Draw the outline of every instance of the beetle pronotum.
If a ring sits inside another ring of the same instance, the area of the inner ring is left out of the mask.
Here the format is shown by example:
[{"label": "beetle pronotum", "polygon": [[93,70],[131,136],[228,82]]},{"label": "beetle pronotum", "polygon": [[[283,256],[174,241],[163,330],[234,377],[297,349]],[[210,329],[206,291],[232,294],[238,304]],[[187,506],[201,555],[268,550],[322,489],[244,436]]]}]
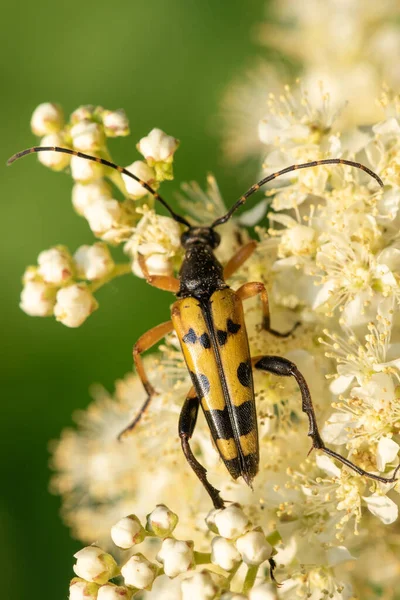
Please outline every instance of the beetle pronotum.
[{"label": "beetle pronotum", "polygon": [[247,282],[234,292],[225,282],[249,258],[256,248],[256,242],[252,241],[241,247],[223,268],[213,253],[220,242],[220,236],[214,229],[229,220],[237,209],[263,185],[291,171],[331,164],[344,164],[363,170],[383,186],[379,176],[362,164],[345,159],[328,159],[290,166],[264,178],[249,188],[233,205],[226,214],[218,218],[208,227],[193,226],[183,217],[178,214],[146,183],[124,168],[104,159],[60,147],[33,147],[16,154],[8,160],[8,165],[26,154],[51,151],[64,153],[100,163],[134,179],[168,210],[173,219],[186,227],[180,238],[185,254],[178,277],[149,274],[143,256],[140,265],[148,283],[158,288],[174,293],[179,298],[171,307],[171,320],[157,326],[142,335],[134,346],[133,353],[136,369],[146,391],[147,398],[136,417],[119,436],[121,437],[132,431],[148,407],[156,391],[148,380],[142,363],[141,354],[156,344],[172,330],[176,331],[193,384],[184,403],[179,420],[179,434],[185,457],[206,490],[216,508],[224,508],[224,502],[219,493],[208,481],[205,469],[193,455],[189,442],[195,427],[199,406],[201,405],[217,449],[231,476],[236,479],[240,476],[250,485],[259,468],[259,450],[252,368],[283,376],[291,376],[296,379],[302,398],[302,408],[309,420],[309,435],[312,440],[312,448],[318,449],[339,461],[359,474],[384,483],[395,482],[399,464],[392,477],[388,478],[368,472],[326,446],[320,435],[308,386],[303,376],[294,363],[279,356],[250,356],[242,305],[244,300],[260,294],[262,305],[262,327],[274,335],[284,337],[292,333],[283,334],[271,329],[267,290],[261,282]]}]

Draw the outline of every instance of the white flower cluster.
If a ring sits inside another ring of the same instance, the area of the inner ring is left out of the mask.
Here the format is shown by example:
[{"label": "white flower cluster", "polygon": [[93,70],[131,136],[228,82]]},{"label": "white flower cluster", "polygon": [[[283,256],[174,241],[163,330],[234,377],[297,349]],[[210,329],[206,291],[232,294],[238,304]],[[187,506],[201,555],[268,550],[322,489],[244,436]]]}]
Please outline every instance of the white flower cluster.
[{"label": "white flower cluster", "polygon": [[[240,506],[233,504],[222,510],[213,511],[206,518],[210,531],[218,534],[211,540],[211,552],[196,552],[193,541],[177,539],[172,535],[178,523],[178,516],[164,505],[158,505],[146,518],[146,524],[144,528],[136,515],[130,515],[119,520],[111,529],[111,537],[116,546],[126,551],[135,549],[147,539],[151,539],[154,559],[149,560],[141,553],[129,553],[129,557],[123,556],[120,567],[113,557],[96,545],[86,547],[75,553],[76,563],[73,568],[77,576],[70,582],[70,600],[98,599],[107,600],[129,599],[144,590],[151,592],[145,597],[161,599],[171,593],[171,580],[178,578],[181,591],[180,600],[213,600],[222,596],[227,600],[235,597],[253,600],[270,600],[274,597],[271,584],[263,582],[264,574],[260,573],[256,584],[256,579],[260,566],[271,558],[274,551],[261,528],[254,528]],[[120,574],[124,585],[117,585],[109,581]],[[210,569],[197,570],[208,563]],[[158,537],[158,550],[153,550]],[[246,569],[238,573],[242,564]],[[232,592],[239,588],[244,593]],[[213,566],[220,567],[216,571]]]},{"label": "white flower cluster", "polygon": [[69,327],[78,327],[99,307],[92,292],[111,277],[116,275],[119,268],[115,264],[105,243],[99,242],[90,246],[86,245],[79,247],[73,257],[65,246],[57,246],[41,252],[38,257],[38,265],[27,268],[23,278],[24,286],[21,295],[20,308],[29,315],[42,317],[54,315],[58,321]]},{"label": "white flower cluster", "polygon": [[[57,152],[41,152],[37,155],[41,162],[56,171],[69,167],[75,182],[72,193],[72,203],[77,213],[85,217],[94,235],[103,241],[90,246],[81,246],[72,258],[66,248],[59,246],[39,254],[38,267],[29,267],[24,275],[21,308],[30,316],[44,316],[55,315],[57,320],[70,327],[79,327],[98,306],[92,292],[112,278],[131,271],[141,277],[145,277],[139,265],[139,254],[144,256],[146,267],[150,274],[173,274],[173,258],[180,250],[180,227],[170,217],[158,216],[150,207],[155,201],[145,188],[130,177],[96,162]],[[33,133],[41,137],[40,146],[61,146],[93,156],[112,160],[106,145],[106,138],[129,135],[129,123],[123,110],[112,111],[92,106],[82,106],[73,112],[67,124],[62,110],[57,104],[45,103],[38,106],[32,115],[31,126]],[[146,161],[136,161],[126,168],[155,190],[163,180],[173,179],[173,156],[180,142],[158,129],[153,129],[148,135],[140,140],[137,147]],[[107,244],[113,246],[125,242],[125,251],[131,259],[130,265],[114,265]],[[124,200],[115,199],[107,178],[120,190]]]},{"label": "white flower cluster", "polygon": [[[300,3],[295,0],[274,0],[267,5],[268,22],[262,23],[256,29],[256,41],[288,59],[307,90],[312,104],[321,107],[321,81],[335,111],[347,103],[347,110],[341,113],[340,128],[369,125],[379,119],[379,109],[376,103],[383,82],[396,91],[400,90],[400,68],[398,62],[392,58],[400,54],[400,30],[397,22],[399,11],[397,0],[384,0],[378,4],[373,0],[304,0]],[[230,160],[237,161],[246,160],[251,154],[258,157],[260,149],[256,133],[257,124],[265,114],[265,101],[269,93],[278,93],[285,83],[292,80],[292,73],[284,66],[284,62],[257,58],[249,72],[240,74],[227,93],[223,105],[222,116],[225,122],[224,149]]]}]

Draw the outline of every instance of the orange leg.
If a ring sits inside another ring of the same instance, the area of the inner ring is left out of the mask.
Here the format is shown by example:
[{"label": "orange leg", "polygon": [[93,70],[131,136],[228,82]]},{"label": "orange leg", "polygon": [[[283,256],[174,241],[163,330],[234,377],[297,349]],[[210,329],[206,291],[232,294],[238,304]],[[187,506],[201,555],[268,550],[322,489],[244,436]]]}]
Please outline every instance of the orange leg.
[{"label": "orange leg", "polygon": [[263,283],[259,282],[250,282],[242,285],[236,292],[237,296],[243,301],[259,294],[261,298],[263,315],[262,324],[262,328],[274,335],[278,337],[287,337],[296,329],[299,324],[297,322],[289,332],[283,333],[274,330],[270,325],[270,315],[268,295],[267,291]]},{"label": "orange leg", "polygon": [[168,321],[155,327],[148,331],[140,337],[134,346],[133,351],[133,356],[137,372],[147,393],[147,397],[139,412],[133,420],[118,436],[120,440],[127,432],[131,432],[140,420],[150,404],[152,397],[157,393],[150,383],[145,372],[142,359],[140,355],[147,350],[159,342],[168,333],[173,330],[173,326],[172,321]]},{"label": "orange leg", "polygon": [[179,291],[180,285],[180,281],[176,278],[171,276],[159,275],[152,275],[150,274],[146,265],[145,259],[143,255],[139,254],[139,258],[138,258],[140,267],[146,279],[147,283],[157,288],[167,291],[169,291],[175,294]]},{"label": "orange leg", "polygon": [[256,247],[257,247],[257,243],[253,240],[252,240],[240,248],[234,256],[227,263],[224,268],[224,278],[227,279],[242,266],[253,253]]}]

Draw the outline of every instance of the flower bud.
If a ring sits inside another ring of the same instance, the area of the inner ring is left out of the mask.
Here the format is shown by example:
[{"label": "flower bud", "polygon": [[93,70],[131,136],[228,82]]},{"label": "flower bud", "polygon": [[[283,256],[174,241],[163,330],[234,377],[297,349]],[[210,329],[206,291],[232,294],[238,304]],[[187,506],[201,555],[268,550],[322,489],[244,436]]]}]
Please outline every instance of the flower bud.
[{"label": "flower bud", "polygon": [[[145,264],[150,275],[172,275],[173,271],[173,267],[172,262],[166,255],[162,254],[153,254],[144,258]],[[134,258],[132,265],[132,272],[137,276],[141,278],[145,278],[145,276],[139,262],[139,258]]]},{"label": "flower bud", "polygon": [[116,199],[98,198],[85,209],[84,215],[88,222],[90,227],[94,234],[100,237],[106,232],[119,224],[122,217],[122,211],[120,203]]},{"label": "flower bud", "polygon": [[211,532],[216,533],[218,534],[218,530],[216,525],[215,522],[215,516],[219,511],[221,509],[212,509],[207,515],[205,519],[206,524],[208,528]]},{"label": "flower bud", "polygon": [[113,269],[115,265],[108,248],[106,244],[98,242],[91,246],[85,245],[78,248],[74,255],[74,260],[76,264],[79,277],[90,281],[100,279],[108,275]]},{"label": "flower bud", "polygon": [[[38,153],[38,159],[43,165],[56,171],[60,171],[66,168],[71,163],[71,155],[59,152],[46,151]],[[49,134],[42,138],[39,146],[50,147],[56,146],[67,147],[69,146],[65,143],[65,137],[60,133],[52,133],[54,134]]]},{"label": "flower bud", "polygon": [[139,589],[143,589],[150,590],[157,574],[158,566],[148,561],[142,554],[138,553],[130,557],[130,558],[121,569],[121,573],[124,579],[126,585]]},{"label": "flower bud", "polygon": [[76,156],[72,156],[70,163],[71,170],[71,174],[74,180],[80,182],[85,183],[89,183],[99,179],[103,176],[103,165],[90,160],[84,159]]},{"label": "flower bud", "polygon": [[232,504],[223,509],[219,509],[215,514],[215,524],[221,536],[230,539],[234,539],[240,536],[248,529],[249,523],[249,519],[238,504]]},{"label": "flower bud", "polygon": [[181,541],[170,538],[166,538],[163,542],[160,550],[157,556],[157,560],[163,564],[165,574],[169,577],[173,578],[180,574],[185,572],[194,567],[193,541]]},{"label": "flower bud", "polygon": [[157,536],[157,537],[164,538],[171,535],[178,522],[178,516],[163,504],[159,504],[151,513],[146,516],[146,530]]},{"label": "flower bud", "polygon": [[249,600],[276,600],[277,596],[276,595],[276,588],[268,583],[264,583],[257,585],[250,590],[249,596]]},{"label": "flower bud", "polygon": [[38,136],[42,137],[50,134],[59,132],[63,128],[64,122],[64,117],[62,109],[58,104],[48,103],[41,103],[34,111],[31,118],[31,128],[33,133]]},{"label": "flower bud", "polygon": [[38,257],[38,272],[45,282],[60,285],[67,283],[72,278],[73,270],[72,258],[67,248],[60,245],[41,252]]},{"label": "flower bud", "polygon": [[210,574],[207,570],[203,570],[203,571],[195,573],[190,577],[183,580],[181,584],[182,600],[213,600],[218,592],[218,589],[213,580]]},{"label": "flower bud", "polygon": [[166,134],[161,130],[155,127],[148,135],[140,140],[137,146],[139,152],[143,155],[151,167],[156,163],[161,162],[172,162],[174,153],[177,149],[179,145],[179,141],[176,139]]},{"label": "flower bud", "polygon": [[79,327],[88,317],[92,312],[98,308],[98,304],[91,292],[83,282],[78,284],[73,284],[59,290],[56,297],[56,304],[54,308],[54,314],[57,320],[69,327]]},{"label": "flower bud", "polygon": [[94,545],[83,548],[74,555],[77,561],[73,568],[77,576],[90,582],[93,582],[101,585],[105,583],[110,579],[114,577],[118,574],[118,568],[114,559],[111,555],[106,553],[100,548]]},{"label": "flower bud", "polygon": [[255,529],[246,533],[236,540],[236,546],[242,557],[243,561],[250,565],[259,565],[263,562],[271,557],[272,547],[267,541],[264,534],[261,529]]},{"label": "flower bud", "polygon": [[85,120],[78,123],[71,128],[70,134],[72,138],[74,149],[91,154],[102,149],[105,143],[105,137],[101,125],[97,123]]},{"label": "flower bud", "polygon": [[43,317],[52,315],[56,301],[56,289],[52,286],[42,281],[27,281],[25,284],[21,294],[20,308],[27,314],[31,316],[38,316]]},{"label": "flower bud", "polygon": [[70,119],[71,124],[74,125],[84,120],[92,120],[96,109],[93,105],[84,105],[79,107],[71,114]]},{"label": "flower bud", "polygon": [[104,179],[99,179],[88,184],[78,183],[74,184],[72,194],[72,202],[76,212],[80,215],[84,215],[86,208],[100,198],[106,198],[111,199],[112,197],[111,188]]},{"label": "flower bud", "polygon": [[[155,171],[145,161],[136,161],[126,168],[127,170],[152,187],[156,181]],[[126,175],[122,173],[122,177],[128,194],[132,199],[140,199],[149,193],[140,183]]]},{"label": "flower bud", "polygon": [[119,586],[112,583],[107,583],[101,586],[98,591],[97,600],[130,600],[133,591],[124,586]]},{"label": "flower bud", "polygon": [[134,545],[139,544],[145,539],[146,533],[137,517],[133,514],[119,520],[111,529],[111,537],[115,545],[122,549],[126,549],[130,548]]},{"label": "flower bud", "polygon": [[225,570],[230,571],[241,561],[241,557],[234,544],[230,541],[217,535],[212,541],[211,562]]},{"label": "flower bud", "polygon": [[71,580],[69,588],[69,600],[95,600],[98,598],[98,594],[99,586],[95,583],[89,582],[77,577],[76,577]]},{"label": "flower bud", "polygon": [[220,600],[248,600],[248,597],[242,594],[235,592],[225,592],[220,598]]},{"label": "flower bud", "polygon": [[106,137],[128,136],[130,132],[129,125],[129,121],[126,115],[124,110],[120,109],[115,111],[103,110],[101,116],[103,123]]}]

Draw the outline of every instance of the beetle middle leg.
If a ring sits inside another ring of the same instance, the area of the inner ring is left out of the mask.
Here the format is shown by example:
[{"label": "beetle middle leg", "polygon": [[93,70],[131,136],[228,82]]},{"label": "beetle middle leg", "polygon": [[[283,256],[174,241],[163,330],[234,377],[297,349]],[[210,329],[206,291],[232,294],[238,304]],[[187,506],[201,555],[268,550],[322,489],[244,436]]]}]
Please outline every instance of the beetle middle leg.
[{"label": "beetle middle leg", "polygon": [[307,415],[309,422],[309,427],[308,436],[310,436],[313,444],[310,453],[313,448],[321,450],[330,456],[336,459],[362,476],[385,483],[391,483],[395,482],[397,473],[400,468],[400,463],[397,467],[392,477],[388,478],[368,472],[341,455],[326,447],[320,435],[309,389],[306,380],[294,363],[284,358],[276,356],[260,356],[252,358],[252,363],[255,369],[266,371],[279,376],[293,376],[296,380],[300,389],[302,398],[302,411]]},{"label": "beetle middle leg", "polygon": [[134,346],[133,351],[133,356],[137,373],[141,380],[147,394],[147,398],[140,409],[138,413],[131,423],[119,434],[118,439],[121,439],[124,435],[133,430],[147,409],[156,391],[150,383],[147,377],[142,360],[140,355],[147,350],[156,344],[170,332],[173,328],[172,321],[168,321],[151,329],[140,337]]},{"label": "beetle middle leg", "polygon": [[184,454],[189,464],[203,485],[210,497],[215,508],[224,508],[224,502],[220,496],[219,491],[210,484],[206,475],[207,471],[196,459],[191,449],[189,441],[192,436],[196,423],[200,403],[193,386],[186,399],[181,411],[179,422],[179,435]]},{"label": "beetle middle leg", "polygon": [[270,324],[270,315],[268,295],[267,291],[263,283],[259,282],[249,282],[242,285],[236,292],[237,296],[243,301],[259,294],[261,298],[263,315],[262,324],[262,328],[277,337],[285,338],[292,334],[295,329],[299,326],[299,322],[295,324],[289,332],[282,333],[272,328]]}]

